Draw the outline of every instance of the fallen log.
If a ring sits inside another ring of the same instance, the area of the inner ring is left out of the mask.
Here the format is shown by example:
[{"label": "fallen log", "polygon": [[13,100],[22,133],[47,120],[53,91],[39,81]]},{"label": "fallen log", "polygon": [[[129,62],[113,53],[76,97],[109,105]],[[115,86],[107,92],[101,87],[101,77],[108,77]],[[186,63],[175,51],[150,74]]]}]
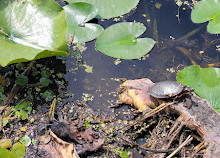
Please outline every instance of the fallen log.
[{"label": "fallen log", "polygon": [[[132,104],[142,112],[146,112],[141,119],[137,120],[132,124],[128,125],[126,129],[134,125],[138,124],[138,121],[142,121],[147,118],[155,114],[165,110],[172,114],[178,114],[179,118],[185,126],[194,131],[195,130],[201,137],[203,139],[200,144],[193,149],[197,151],[201,150],[205,151],[203,157],[208,158],[220,158],[220,115],[217,111],[213,109],[208,101],[196,96],[196,94],[192,92],[188,94],[184,95],[184,98],[180,99],[176,102],[168,101],[170,102],[164,102],[155,108],[152,106],[152,102],[156,102],[151,100],[148,92],[150,88],[154,83],[145,77],[144,79],[130,80],[125,81],[121,86],[120,97],[121,102],[128,104]],[[163,155],[159,155],[159,157],[164,157],[164,153]],[[162,110],[157,109],[161,107]]]},{"label": "fallen log", "polygon": [[186,106],[185,102],[181,102],[176,105],[173,105],[169,107],[172,111],[179,113],[183,120],[188,120],[186,126],[190,128],[191,129],[195,129],[198,133],[204,140],[205,145],[207,146],[206,151],[204,155],[204,157],[209,158],[219,158],[220,156],[220,114],[213,109],[208,101],[201,98],[192,93],[191,98],[190,96],[191,104]]}]

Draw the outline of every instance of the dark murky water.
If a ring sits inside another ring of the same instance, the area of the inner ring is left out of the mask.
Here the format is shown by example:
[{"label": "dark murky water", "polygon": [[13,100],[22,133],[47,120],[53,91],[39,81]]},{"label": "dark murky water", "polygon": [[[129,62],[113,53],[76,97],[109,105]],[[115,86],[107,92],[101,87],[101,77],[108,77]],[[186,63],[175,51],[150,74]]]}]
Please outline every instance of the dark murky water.
[{"label": "dark murky water", "polygon": [[[179,8],[180,22],[176,16],[178,13],[178,7],[174,1],[166,1],[162,0],[158,1],[141,0],[137,8],[137,9],[128,14],[119,21],[126,21],[130,22],[135,21],[143,23],[147,27],[147,31],[140,37],[149,37],[153,38],[153,31],[155,31],[153,24],[155,18],[157,22],[158,40],[159,46],[155,46],[146,59],[147,60],[121,60],[121,63],[116,66],[114,62],[116,59],[106,56],[95,50],[95,40],[86,44],[87,50],[82,53],[82,60],[88,65],[93,67],[93,72],[89,73],[85,72],[85,67],[76,65],[76,58],[72,56],[67,57],[67,71],[66,78],[68,82],[68,88],[69,92],[74,94],[73,100],[77,99],[81,100],[83,95],[92,101],[86,102],[94,109],[107,112],[113,110],[106,108],[118,99],[117,88],[121,82],[113,80],[116,78],[125,78],[130,79],[143,78],[145,77],[150,79],[155,82],[163,80],[175,80],[175,77],[178,70],[190,65],[194,62],[202,66],[206,66],[208,63],[219,62],[218,55],[216,48],[217,42],[212,43],[216,45],[210,45],[211,41],[217,38],[217,35],[212,35],[206,32],[206,27],[205,27],[189,38],[183,40],[177,41],[177,39],[182,37],[188,33],[204,24],[195,24],[191,22],[191,16],[190,18],[191,9],[186,6]],[[117,22],[111,20],[106,21],[99,21],[97,22],[105,28]],[[155,8],[155,3],[158,2],[162,4],[162,6],[159,10]],[[203,50],[205,50],[204,54],[198,53]],[[74,71],[72,70],[78,67],[78,70]],[[147,22],[150,16],[151,21]]]}]

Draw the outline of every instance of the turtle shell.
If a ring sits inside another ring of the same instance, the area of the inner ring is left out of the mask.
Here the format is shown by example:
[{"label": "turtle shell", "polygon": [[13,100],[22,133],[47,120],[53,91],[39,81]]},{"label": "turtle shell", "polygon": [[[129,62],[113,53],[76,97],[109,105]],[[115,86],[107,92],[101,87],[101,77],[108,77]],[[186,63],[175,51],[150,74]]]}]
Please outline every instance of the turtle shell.
[{"label": "turtle shell", "polygon": [[150,95],[156,98],[167,98],[175,96],[182,92],[185,86],[181,84],[176,82],[177,81],[163,81],[159,82],[154,85],[150,88],[149,93]]}]

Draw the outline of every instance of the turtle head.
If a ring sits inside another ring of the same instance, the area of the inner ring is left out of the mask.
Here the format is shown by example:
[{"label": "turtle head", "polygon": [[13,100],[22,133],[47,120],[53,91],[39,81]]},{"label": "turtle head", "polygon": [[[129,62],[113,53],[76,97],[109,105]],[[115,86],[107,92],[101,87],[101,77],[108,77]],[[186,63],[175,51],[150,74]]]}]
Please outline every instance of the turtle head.
[{"label": "turtle head", "polygon": [[193,92],[195,90],[194,87],[185,87],[184,90],[189,92]]}]

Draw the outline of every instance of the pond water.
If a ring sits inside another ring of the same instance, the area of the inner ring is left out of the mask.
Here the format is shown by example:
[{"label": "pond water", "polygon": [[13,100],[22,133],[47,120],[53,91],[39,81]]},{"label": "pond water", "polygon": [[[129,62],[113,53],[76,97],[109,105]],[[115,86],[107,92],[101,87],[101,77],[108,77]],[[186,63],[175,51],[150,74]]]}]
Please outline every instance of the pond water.
[{"label": "pond water", "polygon": [[[206,24],[193,24],[190,16],[191,12],[191,8],[186,5],[179,8],[176,4],[174,0],[140,0],[137,8],[124,16],[116,19],[104,20],[92,20],[105,28],[119,22],[131,22],[136,21],[144,24],[147,28],[146,32],[139,37],[149,37],[154,39],[157,43],[149,54],[138,60],[119,60],[105,55],[95,50],[95,40],[88,42],[85,46],[87,49],[81,53],[76,54],[72,49],[71,54],[67,57],[66,61],[55,57],[38,60],[33,72],[29,77],[28,83],[14,98],[16,97],[14,105],[19,104],[30,97],[33,102],[33,108],[37,113],[30,114],[29,120],[31,118],[35,119],[36,124],[31,123],[26,126],[26,120],[15,121],[16,126],[10,128],[9,124],[3,128],[11,129],[6,131],[6,136],[11,137],[17,136],[17,131],[20,131],[20,126],[26,127],[31,134],[30,137],[34,137],[34,132],[32,132],[36,126],[47,123],[47,118],[53,98],[57,97],[57,104],[56,108],[59,109],[55,113],[55,118],[58,119],[59,113],[67,102],[74,102],[77,100],[85,100],[90,114],[90,107],[95,112],[101,112],[101,114],[108,114],[112,116],[117,116],[114,123],[123,120],[133,120],[134,114],[130,115],[131,111],[131,106],[123,106],[119,108],[108,108],[108,106],[114,105],[118,98],[118,90],[121,83],[120,78],[133,79],[148,78],[155,82],[166,80],[175,80],[177,72],[185,67],[193,64],[197,64],[203,67],[213,66],[220,67],[218,47],[220,43],[217,35],[212,35],[206,32]],[[1,75],[6,77],[8,83],[6,93],[10,92],[20,71],[24,71],[28,63],[14,64],[5,68],[1,68]],[[49,76],[49,86],[42,86],[39,82],[40,78],[43,77],[42,72]],[[142,144],[146,142],[148,132],[144,135],[144,139],[135,139],[138,143]],[[134,147],[135,157],[144,157]],[[67,91],[71,94],[66,94],[66,84],[62,77],[61,72],[68,83]],[[27,157],[33,156],[32,151],[27,151]],[[24,136],[28,133],[21,131]],[[197,28],[194,34],[190,33]],[[175,16],[179,13],[179,19]],[[119,119],[125,117],[130,119]],[[26,98],[21,100],[16,98]],[[156,8],[159,4],[160,8]]]},{"label": "pond water", "polygon": [[[220,53],[215,49],[218,44],[217,36],[207,33],[205,24],[196,24],[192,23],[190,15],[191,13],[191,8],[186,5],[179,7],[176,5],[174,1],[166,1],[162,0],[158,1],[140,0],[139,4],[136,9],[119,19],[118,23],[124,21],[130,22],[134,21],[143,23],[147,27],[147,31],[140,37],[147,37],[156,38],[155,32],[158,32],[158,42],[146,57],[139,60],[120,60],[119,65],[115,65],[116,59],[102,54],[95,49],[95,41],[92,41],[86,44],[87,49],[77,58],[73,55],[70,55],[67,59],[66,64],[67,72],[65,77],[68,82],[68,91],[74,94],[73,100],[86,98],[87,104],[96,110],[107,112],[114,111],[111,109],[106,108],[115,103],[118,98],[117,89],[121,83],[115,79],[124,78],[130,79],[145,78],[149,78],[154,82],[165,80],[175,80],[176,74],[177,72],[185,67],[196,63],[197,64],[203,67],[210,63],[219,63],[218,54]],[[117,22],[115,20],[112,19],[103,21],[99,20],[96,22],[105,28]],[[86,67],[79,64],[79,62],[91,66],[93,69],[92,73],[88,73],[85,71]],[[197,32],[188,38],[183,37],[195,29],[199,29]],[[157,3],[161,4],[160,8],[155,7]],[[179,12],[179,20],[177,17]],[[206,53],[201,53],[202,50]]]}]

